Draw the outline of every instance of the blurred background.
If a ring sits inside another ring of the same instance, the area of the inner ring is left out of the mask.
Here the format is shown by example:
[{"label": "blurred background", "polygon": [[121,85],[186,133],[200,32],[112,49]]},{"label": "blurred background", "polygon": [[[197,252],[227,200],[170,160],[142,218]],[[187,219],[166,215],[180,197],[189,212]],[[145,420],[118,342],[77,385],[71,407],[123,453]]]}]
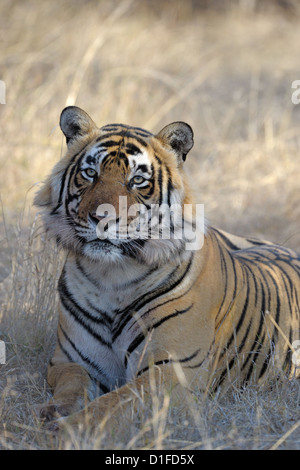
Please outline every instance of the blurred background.
[{"label": "blurred background", "polygon": [[7,231],[22,217],[23,224],[30,222],[32,198],[38,186],[65,151],[65,143],[58,125],[60,113],[65,106],[75,104],[86,110],[99,126],[112,122],[120,122],[143,127],[155,133],[171,121],[184,120],[194,128],[195,145],[186,162],[199,202],[204,203],[206,216],[211,224],[232,232],[263,237],[300,249],[299,158],[300,105],[292,104],[292,82],[300,78],[300,18],[298,1],[285,0],[64,0],[57,2],[46,0],[0,0],[0,79],[6,84],[6,104],[0,104],[0,173],[2,254],[7,253]]}]

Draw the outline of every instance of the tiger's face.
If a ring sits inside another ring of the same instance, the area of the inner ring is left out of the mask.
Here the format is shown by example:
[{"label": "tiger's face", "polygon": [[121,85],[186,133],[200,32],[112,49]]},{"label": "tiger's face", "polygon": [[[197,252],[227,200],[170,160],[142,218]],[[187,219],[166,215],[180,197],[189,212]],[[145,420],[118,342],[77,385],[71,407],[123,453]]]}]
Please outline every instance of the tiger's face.
[{"label": "tiger's face", "polygon": [[177,225],[183,223],[183,205],[191,202],[182,165],[193,144],[193,133],[190,126],[182,122],[177,122],[165,127],[160,133],[154,135],[144,129],[118,124],[107,125],[99,129],[88,115],[78,107],[68,107],[62,112],[60,122],[61,128],[67,139],[68,150],[66,155],[54,168],[51,175],[36,196],[34,204],[43,207],[45,225],[49,232],[56,237],[57,242],[67,249],[95,260],[118,262],[130,257],[149,265],[162,263],[184,251],[184,239],[174,236]]}]

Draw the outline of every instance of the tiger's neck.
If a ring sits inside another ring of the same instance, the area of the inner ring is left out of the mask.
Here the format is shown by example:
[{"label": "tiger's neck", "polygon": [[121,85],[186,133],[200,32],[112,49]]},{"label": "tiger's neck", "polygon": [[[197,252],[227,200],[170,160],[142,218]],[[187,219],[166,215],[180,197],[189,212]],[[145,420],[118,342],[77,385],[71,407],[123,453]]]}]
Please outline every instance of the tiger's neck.
[{"label": "tiger's neck", "polygon": [[114,288],[115,290],[123,289],[128,285],[133,284],[137,284],[151,272],[151,268],[135,261],[130,259],[123,263],[104,263],[101,261],[92,261],[87,257],[75,255],[68,255],[68,262],[76,264],[84,275],[96,286],[105,290]]},{"label": "tiger's neck", "polygon": [[[215,293],[221,292],[215,260],[211,257],[210,240],[207,240],[202,249],[194,252],[186,251],[182,260],[171,260],[160,267],[144,265],[133,259],[129,258],[124,259],[124,263],[113,264],[108,262],[94,261],[81,255],[69,253],[59,283],[59,290],[63,298],[70,296],[78,299],[77,303],[83,306],[80,311],[92,309],[109,314],[112,320],[121,312],[129,309],[136,310],[136,305],[141,305],[153,309],[161,300],[161,295],[181,298],[184,293],[191,290],[191,295],[199,297],[202,303],[201,310],[206,308],[201,299],[206,298],[207,290],[207,284],[204,279],[209,272],[212,276],[212,287]],[[214,302],[215,295],[208,295],[210,302]],[[194,287],[197,280],[201,280],[195,292]]]},{"label": "tiger's neck", "polygon": [[148,266],[140,263],[133,259],[127,259],[126,262],[116,264],[91,261],[89,258],[70,253],[67,258],[65,265],[64,270],[68,275],[68,281],[72,286],[72,291],[80,292],[80,290],[87,288],[91,296],[99,299],[100,304],[111,309],[117,309],[124,308],[138,298],[140,298],[150,292],[153,292],[172,281],[174,271],[179,274],[187,262],[180,263],[172,261],[162,266]]}]

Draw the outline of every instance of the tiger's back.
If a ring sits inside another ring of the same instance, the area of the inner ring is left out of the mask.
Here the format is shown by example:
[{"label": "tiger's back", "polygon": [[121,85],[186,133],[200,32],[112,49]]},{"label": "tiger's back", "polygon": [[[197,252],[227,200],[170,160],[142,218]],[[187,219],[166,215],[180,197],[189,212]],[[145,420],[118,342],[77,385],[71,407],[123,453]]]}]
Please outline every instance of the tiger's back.
[{"label": "tiger's back", "polygon": [[[220,256],[220,262],[225,272],[229,268],[231,273],[230,280],[224,284],[224,293],[220,307],[215,319],[216,337],[216,343],[221,342],[220,350],[219,367],[223,366],[216,383],[221,384],[227,376],[237,376],[242,383],[248,383],[251,379],[258,380],[262,378],[267,371],[269,365],[278,371],[283,369],[291,376],[295,373],[295,368],[292,359],[293,348],[292,344],[299,339],[300,324],[299,309],[299,295],[300,255],[294,251],[273,243],[250,238],[239,239],[221,231],[215,231],[216,236],[226,247]],[[237,370],[230,373],[235,366]],[[223,336],[224,340],[217,340]],[[225,277],[229,279],[226,273]]]},{"label": "tiger's back", "polygon": [[[94,419],[98,419],[106,409],[132,395],[126,383],[133,381],[140,390],[149,392],[149,366],[160,371],[166,386],[205,390],[212,382],[215,387],[236,380],[242,383],[263,378],[269,366],[284,369],[293,374],[295,365],[291,359],[293,341],[299,340],[300,258],[298,254],[283,247],[249,238],[237,237],[211,227],[197,224],[197,214],[183,164],[193,144],[193,133],[188,125],[180,122],[171,124],[155,136],[144,129],[121,125],[109,125],[99,129],[85,112],[74,106],[64,109],[61,118],[61,127],[67,139],[68,149],[66,156],[56,166],[36,198],[36,204],[43,208],[45,224],[48,230],[69,253],[59,282],[60,308],[57,346],[49,367],[48,380],[54,391],[53,401],[42,408],[42,414],[51,420],[55,415],[53,409],[66,416],[82,407],[85,390],[89,390]],[[189,244],[191,234],[204,242],[197,247]],[[79,411],[72,419],[73,424],[83,418]],[[182,372],[180,385],[178,379],[178,367]],[[193,207],[192,211],[184,212],[185,206]],[[127,219],[123,220],[125,202]]]}]

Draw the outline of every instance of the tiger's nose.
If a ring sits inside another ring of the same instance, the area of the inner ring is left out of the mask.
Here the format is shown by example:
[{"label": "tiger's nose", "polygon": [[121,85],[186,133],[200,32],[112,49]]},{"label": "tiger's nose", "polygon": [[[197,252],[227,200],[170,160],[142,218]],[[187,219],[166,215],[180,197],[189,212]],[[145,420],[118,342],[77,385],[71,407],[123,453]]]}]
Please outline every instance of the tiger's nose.
[{"label": "tiger's nose", "polygon": [[89,213],[89,217],[92,222],[96,225],[97,225],[102,221],[105,219],[105,224],[106,229],[108,228],[108,224],[115,223],[119,222],[119,217],[116,217],[116,214],[109,213],[109,211],[102,211],[97,209],[97,212]]},{"label": "tiger's nose", "polygon": [[95,212],[89,214],[92,219],[96,219],[98,222],[107,217],[108,214],[104,213],[105,214],[98,214]]},{"label": "tiger's nose", "polygon": [[97,225],[99,222],[107,217],[107,214],[102,214],[100,215],[95,212],[91,213],[89,213],[89,217],[93,223]]}]

